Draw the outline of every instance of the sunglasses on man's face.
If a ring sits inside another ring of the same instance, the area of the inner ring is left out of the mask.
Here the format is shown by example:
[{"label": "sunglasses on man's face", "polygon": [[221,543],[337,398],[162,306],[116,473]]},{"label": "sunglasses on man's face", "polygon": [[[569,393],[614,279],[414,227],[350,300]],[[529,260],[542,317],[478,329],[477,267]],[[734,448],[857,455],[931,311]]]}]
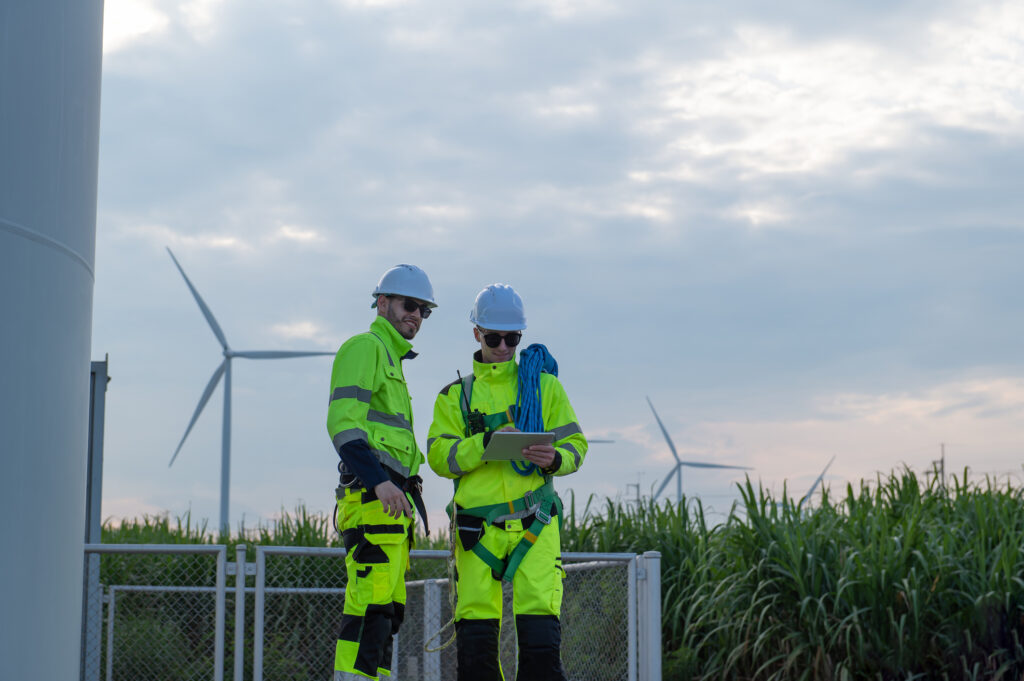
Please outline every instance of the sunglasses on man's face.
[{"label": "sunglasses on man's face", "polygon": [[[418,309],[423,319],[428,318],[433,310],[428,305],[420,303],[413,299],[406,297],[402,297],[403,301],[403,307],[406,312],[412,313]],[[399,296],[390,296],[393,298],[399,298]]]},{"label": "sunglasses on man's face", "polygon": [[512,348],[518,345],[522,336],[522,332],[510,332],[503,334],[494,332],[490,333],[484,333],[481,331],[484,341],[489,348],[497,348],[503,339],[507,347]]}]

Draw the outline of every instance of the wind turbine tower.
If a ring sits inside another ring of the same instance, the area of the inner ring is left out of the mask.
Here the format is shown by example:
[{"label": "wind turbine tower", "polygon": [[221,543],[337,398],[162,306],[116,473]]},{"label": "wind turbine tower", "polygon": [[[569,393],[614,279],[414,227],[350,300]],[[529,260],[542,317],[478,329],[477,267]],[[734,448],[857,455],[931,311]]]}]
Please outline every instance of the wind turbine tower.
[{"label": "wind turbine tower", "polygon": [[659,488],[653,495],[652,499],[656,499],[674,476],[677,484],[677,504],[682,502],[682,467],[751,470],[749,467],[732,465],[718,464],[709,462],[689,461],[681,460],[673,442],[648,396],[647,401],[664,436],[676,463],[671,472],[667,475]]},{"label": "wind turbine tower", "polygon": [[203,393],[183,436],[168,465],[169,467],[173,464],[185,441],[222,377],[224,378],[224,399],[222,429],[220,515],[219,531],[226,533],[229,529],[230,448],[231,420],[231,363],[234,358],[258,359],[262,360],[331,355],[336,353],[319,351],[237,351],[230,348],[224,334],[215,318],[173,254],[168,247],[168,252],[196,301],[222,348],[224,359],[214,372]]}]

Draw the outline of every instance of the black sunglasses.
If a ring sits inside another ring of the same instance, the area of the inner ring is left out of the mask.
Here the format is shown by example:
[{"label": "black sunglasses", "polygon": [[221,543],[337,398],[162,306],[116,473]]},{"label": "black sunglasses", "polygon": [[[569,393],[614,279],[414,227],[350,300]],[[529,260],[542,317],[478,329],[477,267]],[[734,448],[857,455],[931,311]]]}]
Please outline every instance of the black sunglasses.
[{"label": "black sunglasses", "polygon": [[419,310],[423,319],[427,318],[431,315],[432,309],[426,304],[420,303],[411,298],[400,296],[388,296],[391,298],[403,298],[403,307],[405,311],[410,313]]},{"label": "black sunglasses", "polygon": [[491,348],[497,348],[503,339],[507,347],[512,348],[518,345],[522,337],[522,332],[510,332],[503,334],[494,332],[490,333],[483,333],[483,330],[481,329],[482,336],[487,346]]}]

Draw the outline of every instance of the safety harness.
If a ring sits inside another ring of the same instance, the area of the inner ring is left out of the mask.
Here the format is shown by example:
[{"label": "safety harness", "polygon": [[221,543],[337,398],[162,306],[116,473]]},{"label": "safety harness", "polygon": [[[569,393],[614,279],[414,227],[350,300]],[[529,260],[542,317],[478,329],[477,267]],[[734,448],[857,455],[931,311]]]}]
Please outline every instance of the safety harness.
[{"label": "safety harness", "polygon": [[[562,503],[555,490],[551,475],[542,473],[545,484],[518,499],[470,508],[459,507],[453,500],[446,509],[458,532],[464,548],[471,551],[491,568],[493,579],[510,582],[529,549],[535,544],[541,531],[554,520],[562,516]],[[478,410],[470,411],[471,398],[474,375],[463,377],[459,374],[462,391],[461,409],[467,437],[480,432],[493,432],[508,422],[519,410],[512,404],[506,411],[493,414],[484,414]],[[533,518],[525,531],[523,537],[505,559],[498,558],[480,542],[485,525],[500,525],[511,520],[525,520]],[[526,468],[525,475],[533,474],[535,467]],[[454,483],[457,492],[460,480],[456,479]],[[524,475],[523,471],[516,469],[517,474]]]}]

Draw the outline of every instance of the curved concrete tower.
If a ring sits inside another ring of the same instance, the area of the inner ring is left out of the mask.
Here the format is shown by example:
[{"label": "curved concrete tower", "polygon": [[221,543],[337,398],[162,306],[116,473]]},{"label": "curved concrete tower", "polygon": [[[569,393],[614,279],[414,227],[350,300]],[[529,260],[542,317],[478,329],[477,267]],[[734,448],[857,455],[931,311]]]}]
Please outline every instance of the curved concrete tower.
[{"label": "curved concrete tower", "polygon": [[0,0],[0,363],[0,635],[0,677],[28,681],[79,678],[84,517],[84,474],[87,451],[89,382],[96,211],[102,26],[102,0]]}]

